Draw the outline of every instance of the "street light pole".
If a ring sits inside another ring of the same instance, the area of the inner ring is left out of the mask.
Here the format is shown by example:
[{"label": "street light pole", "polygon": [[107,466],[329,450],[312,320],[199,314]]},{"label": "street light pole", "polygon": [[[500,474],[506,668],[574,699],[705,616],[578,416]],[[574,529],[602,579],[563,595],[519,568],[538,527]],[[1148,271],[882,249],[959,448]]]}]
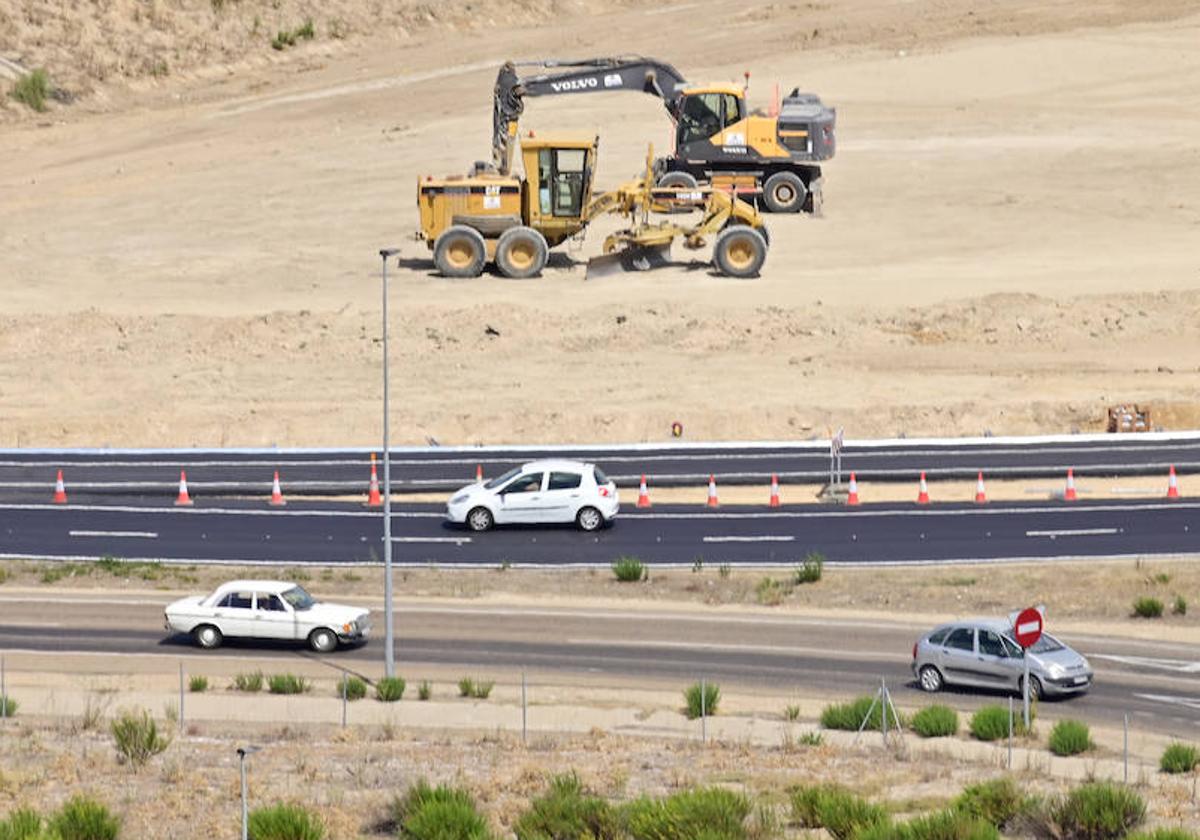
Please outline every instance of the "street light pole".
[{"label": "street light pole", "polygon": [[248,791],[246,769],[246,756],[258,751],[260,748],[256,746],[247,746],[236,751],[239,758],[242,816],[241,840],[248,840]]},{"label": "street light pole", "polygon": [[387,263],[390,257],[397,253],[399,249],[381,249],[379,253],[382,261],[383,394],[383,515],[384,566],[385,634],[385,675],[390,678],[395,676],[395,668],[393,618],[393,586],[392,563],[390,459],[389,436],[389,368],[388,333],[388,286]]}]

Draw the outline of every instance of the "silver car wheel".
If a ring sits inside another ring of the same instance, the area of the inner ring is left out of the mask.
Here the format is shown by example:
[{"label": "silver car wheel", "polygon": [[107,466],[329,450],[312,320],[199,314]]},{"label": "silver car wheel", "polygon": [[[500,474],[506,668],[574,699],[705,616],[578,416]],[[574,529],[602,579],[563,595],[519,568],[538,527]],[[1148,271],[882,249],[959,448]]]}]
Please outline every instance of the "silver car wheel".
[{"label": "silver car wheel", "polygon": [[493,516],[487,508],[481,507],[476,507],[470,511],[467,517],[467,523],[469,528],[473,531],[480,532],[489,530],[493,526],[494,522]]},{"label": "silver car wheel", "polygon": [[577,523],[579,528],[584,531],[594,531],[600,528],[603,523],[603,516],[596,508],[590,507],[585,507],[580,510],[577,515]]},{"label": "silver car wheel", "polygon": [[218,647],[222,641],[222,635],[219,629],[211,625],[202,625],[194,630],[196,642],[203,648],[210,649]]},{"label": "silver car wheel", "polygon": [[[1030,690],[1030,698],[1034,700],[1040,700],[1043,695],[1043,686],[1041,680],[1035,675],[1031,675],[1029,688]],[[1019,681],[1019,687],[1023,695],[1024,689],[1023,679]]]},{"label": "silver car wheel", "polygon": [[322,628],[316,630],[310,635],[309,642],[313,650],[317,652],[324,653],[333,651],[337,645],[337,636],[327,629]]},{"label": "silver car wheel", "polygon": [[934,693],[940,691],[943,685],[943,679],[939,671],[934,666],[928,665],[922,668],[919,673],[919,680],[920,686],[925,692]]}]

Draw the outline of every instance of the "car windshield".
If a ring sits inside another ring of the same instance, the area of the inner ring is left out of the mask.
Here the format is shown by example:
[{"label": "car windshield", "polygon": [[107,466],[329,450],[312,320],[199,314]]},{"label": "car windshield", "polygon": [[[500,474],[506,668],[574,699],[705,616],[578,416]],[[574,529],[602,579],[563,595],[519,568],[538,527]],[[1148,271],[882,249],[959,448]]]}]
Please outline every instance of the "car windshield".
[{"label": "car windshield", "polygon": [[314,598],[305,590],[299,586],[295,586],[281,593],[281,597],[289,603],[294,609],[298,611],[310,609],[316,602]]},{"label": "car windshield", "polygon": [[1047,634],[1043,633],[1037,642],[1028,649],[1035,654],[1049,653],[1061,650],[1065,647],[1061,642]]},{"label": "car windshield", "polygon": [[495,489],[513,478],[521,472],[519,467],[510,470],[499,476],[488,481],[483,485],[488,490]]}]

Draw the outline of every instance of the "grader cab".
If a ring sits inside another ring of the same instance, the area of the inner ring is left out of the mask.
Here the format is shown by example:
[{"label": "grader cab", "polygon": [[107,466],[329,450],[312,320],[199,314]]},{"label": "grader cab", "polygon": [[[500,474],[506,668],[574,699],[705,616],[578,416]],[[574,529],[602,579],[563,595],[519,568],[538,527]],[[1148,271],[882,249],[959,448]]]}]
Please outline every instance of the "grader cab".
[{"label": "grader cab", "polygon": [[[449,277],[477,277],[490,262],[507,278],[536,277],[546,265],[550,249],[583,230],[594,218],[606,214],[622,214],[630,218],[630,226],[605,238],[605,255],[590,262],[588,277],[610,270],[641,270],[666,263],[664,257],[674,239],[682,238],[688,248],[704,247],[706,234],[716,234],[713,263],[722,274],[743,277],[756,276],[766,256],[767,240],[762,218],[753,207],[731,195],[709,189],[654,188],[649,156],[646,173],[614,190],[593,196],[593,176],[599,139],[574,135],[521,138],[524,176],[499,174],[495,169],[478,163],[471,175],[419,180],[420,235],[430,247],[438,271]],[[650,223],[649,214],[702,209],[703,217],[698,225],[684,226],[672,222]]]}]

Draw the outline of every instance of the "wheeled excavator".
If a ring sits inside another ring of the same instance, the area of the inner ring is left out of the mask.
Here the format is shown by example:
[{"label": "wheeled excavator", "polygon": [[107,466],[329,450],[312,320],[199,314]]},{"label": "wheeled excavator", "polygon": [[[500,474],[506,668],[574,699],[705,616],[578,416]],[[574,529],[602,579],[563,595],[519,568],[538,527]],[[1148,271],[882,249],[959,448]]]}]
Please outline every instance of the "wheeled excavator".
[{"label": "wheeled excavator", "polygon": [[[493,164],[502,174],[508,172],[525,98],[622,91],[647,93],[662,99],[675,126],[675,152],[655,162],[656,184],[694,190],[700,183],[739,194],[761,195],[764,206],[772,212],[821,212],[822,178],[820,162],[834,157],[836,110],[825,106],[817,95],[794,90],[781,100],[777,116],[750,113],[746,102],[747,86],[733,84],[689,85],[672,65],[653,58],[626,56],[559,61],[507,62],[500,68],[494,88],[493,127]],[[517,68],[534,67],[533,72],[522,75]]]},{"label": "wheeled excavator", "polygon": [[[418,199],[421,229],[417,235],[429,245],[438,271],[448,277],[475,277],[491,262],[505,277],[524,278],[538,275],[546,265],[550,249],[584,230],[598,216],[617,213],[629,219],[628,226],[605,237],[604,255],[588,262],[587,278],[618,271],[637,271],[664,265],[672,242],[678,238],[690,249],[704,248],[708,236],[714,236],[712,263],[720,274],[736,277],[756,277],[767,255],[768,237],[762,217],[752,205],[728,193],[709,191],[704,195],[654,186],[652,149],[643,175],[612,190],[593,195],[593,179],[599,138],[577,135],[522,137],[523,176],[478,163],[469,175],[418,179]],[[702,218],[695,224],[650,220],[650,213],[668,213],[681,209],[702,211]]]}]

